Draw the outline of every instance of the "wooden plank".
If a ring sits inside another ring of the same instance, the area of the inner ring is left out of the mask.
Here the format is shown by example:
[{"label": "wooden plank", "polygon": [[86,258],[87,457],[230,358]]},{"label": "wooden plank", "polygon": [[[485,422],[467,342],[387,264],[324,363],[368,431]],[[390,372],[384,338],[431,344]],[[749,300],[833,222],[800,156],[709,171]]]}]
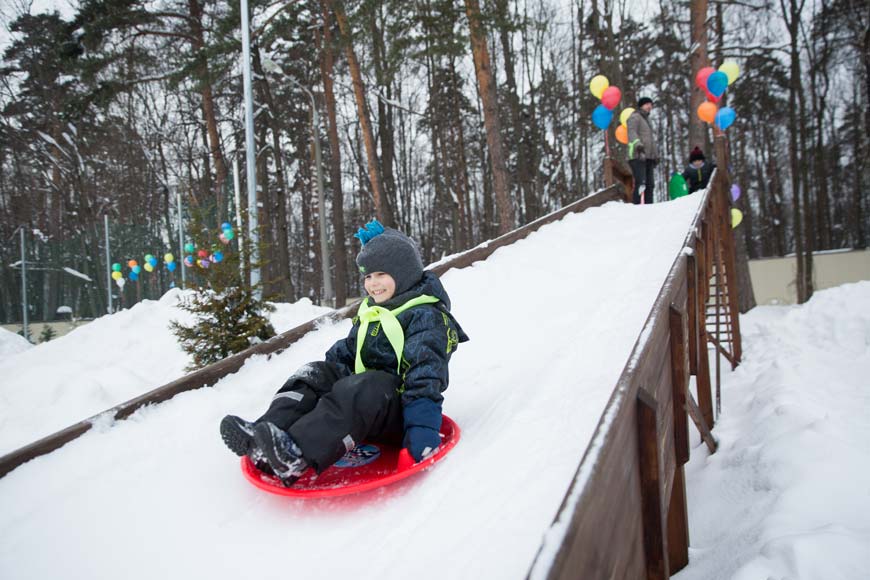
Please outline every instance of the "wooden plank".
[{"label": "wooden plank", "polygon": [[717,442],[704,418],[703,414],[691,394],[689,394],[686,400],[686,410],[698,429],[703,440],[711,453],[715,453],[718,446]]},{"label": "wooden plank", "polygon": [[685,410],[688,391],[688,376],[687,372],[685,318],[678,308],[672,304],[669,310],[670,324],[670,339],[674,434],[674,446],[678,465],[684,465],[689,459],[688,422],[687,414]]},{"label": "wooden plank", "polygon": [[693,254],[687,256],[687,301],[688,335],[689,371],[692,376],[697,375],[698,328],[698,315],[697,304],[698,300],[697,291],[697,275],[696,256]]},{"label": "wooden plank", "polygon": [[639,389],[637,396],[637,431],[643,520],[643,534],[646,557],[646,579],[651,580],[663,580],[669,577],[668,555],[666,543],[667,539],[662,507],[661,468],[659,457],[657,427],[657,403],[644,389]]},{"label": "wooden plank", "polygon": [[[714,425],[713,398],[711,380],[707,350],[707,338],[705,324],[698,324],[698,340],[696,384],[698,392],[698,403],[706,423],[712,427]],[[702,295],[707,289],[706,283],[699,283],[698,287],[701,291],[696,302],[698,309],[698,318],[704,315],[706,297]],[[700,255],[706,256],[706,241],[702,239],[697,242]],[[707,274],[706,266],[701,266],[706,259],[698,262],[698,266],[704,269],[699,273],[702,281]]]},{"label": "wooden plank", "polygon": [[685,480],[684,466],[680,465],[676,470],[675,481],[670,498],[667,521],[667,538],[669,573],[674,574],[689,564],[689,537],[688,514]]}]

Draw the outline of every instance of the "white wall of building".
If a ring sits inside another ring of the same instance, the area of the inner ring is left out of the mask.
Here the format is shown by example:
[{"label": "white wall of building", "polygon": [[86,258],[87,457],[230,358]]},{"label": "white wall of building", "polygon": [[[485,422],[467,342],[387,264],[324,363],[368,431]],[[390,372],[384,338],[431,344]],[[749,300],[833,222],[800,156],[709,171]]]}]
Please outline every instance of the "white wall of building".
[{"label": "white wall of building", "polygon": [[[795,255],[779,258],[767,258],[749,261],[750,274],[756,300],[759,305],[770,304],[796,304],[796,290],[795,281],[797,265]],[[813,253],[813,274],[814,288],[818,290],[841,285],[845,283],[870,280],[870,250],[841,250]]]}]

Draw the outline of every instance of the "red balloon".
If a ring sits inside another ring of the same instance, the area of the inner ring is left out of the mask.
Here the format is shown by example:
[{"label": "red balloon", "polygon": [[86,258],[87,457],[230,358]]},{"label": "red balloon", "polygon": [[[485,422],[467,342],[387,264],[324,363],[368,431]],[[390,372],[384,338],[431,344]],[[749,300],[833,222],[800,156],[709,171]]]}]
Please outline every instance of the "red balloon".
[{"label": "red balloon", "polygon": [[716,69],[712,67],[704,67],[699,70],[696,74],[695,81],[697,86],[701,89],[705,91],[707,90],[707,79]]},{"label": "red balloon", "polygon": [[613,110],[618,104],[621,99],[621,92],[619,88],[615,86],[610,86],[603,91],[601,99],[603,106],[609,110]]},{"label": "red balloon", "polygon": [[713,103],[718,103],[721,98],[714,95],[708,90],[706,88],[704,89],[706,96],[707,100]]},{"label": "red balloon", "polygon": [[208,252],[205,250],[199,250],[197,253],[198,257],[202,258],[206,258],[208,256]]}]

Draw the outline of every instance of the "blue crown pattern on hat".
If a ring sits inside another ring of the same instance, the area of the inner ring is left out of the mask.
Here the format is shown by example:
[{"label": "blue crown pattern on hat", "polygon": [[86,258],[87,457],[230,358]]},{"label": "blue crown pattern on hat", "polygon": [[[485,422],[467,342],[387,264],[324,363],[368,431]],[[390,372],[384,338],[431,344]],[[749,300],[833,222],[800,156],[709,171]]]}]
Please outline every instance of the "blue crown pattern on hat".
[{"label": "blue crown pattern on hat", "polygon": [[373,219],[358,230],[354,237],[358,238],[363,246],[373,238],[381,234],[385,231],[384,227],[377,219]]}]

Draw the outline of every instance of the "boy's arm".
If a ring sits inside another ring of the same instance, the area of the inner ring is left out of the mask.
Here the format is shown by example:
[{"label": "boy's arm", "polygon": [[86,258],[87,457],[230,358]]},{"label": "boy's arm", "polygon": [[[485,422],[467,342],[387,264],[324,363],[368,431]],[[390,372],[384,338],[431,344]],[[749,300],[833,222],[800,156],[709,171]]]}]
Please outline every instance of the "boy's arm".
[{"label": "boy's arm", "polygon": [[328,350],[325,356],[325,360],[340,367],[346,377],[354,373],[356,352],[356,338],[358,325],[354,323],[347,337],[339,340]]},{"label": "boy's arm", "polygon": [[415,460],[419,461],[440,445],[440,439],[442,391],[448,387],[448,361],[458,342],[450,317],[433,307],[422,307],[414,311],[414,316],[405,330],[405,345],[403,355],[403,369],[404,391],[402,397],[405,434],[403,446],[407,448]]}]

